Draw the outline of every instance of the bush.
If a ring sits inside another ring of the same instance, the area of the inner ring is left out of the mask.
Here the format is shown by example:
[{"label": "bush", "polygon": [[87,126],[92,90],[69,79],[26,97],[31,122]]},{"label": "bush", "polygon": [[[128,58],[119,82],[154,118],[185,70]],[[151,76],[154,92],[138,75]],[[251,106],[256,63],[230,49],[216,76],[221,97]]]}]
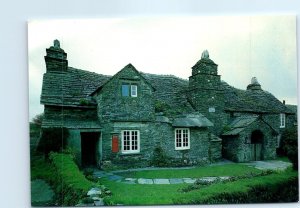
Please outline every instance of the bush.
[{"label": "bush", "polygon": [[246,192],[221,193],[206,200],[202,203],[211,204],[218,204],[222,203],[222,204],[245,203],[257,203],[292,202],[298,202],[298,178],[291,178],[283,183],[270,185],[270,184],[265,185],[261,184],[254,186],[250,187],[250,190]]},{"label": "bush", "polygon": [[[211,186],[203,186],[201,187],[194,184],[188,188],[188,187],[185,188],[187,192],[181,197],[172,200],[176,204],[227,204],[250,203],[263,203],[286,202],[296,202],[299,200],[298,185],[298,178],[297,174],[293,173],[287,173],[273,174],[256,178],[247,179],[243,179],[236,181],[228,183],[227,182],[223,183],[215,184]],[[195,191],[188,192],[192,190]]]},{"label": "bush", "polygon": [[160,147],[156,147],[153,152],[153,154],[152,158],[150,162],[150,166],[151,165],[158,167],[164,167],[169,165],[168,162],[168,158],[165,154],[162,148]]},{"label": "bush", "polygon": [[296,171],[298,168],[298,138],[297,129],[295,128],[289,128],[284,131],[282,135],[282,148],[284,153],[289,159],[293,164],[293,167]]},{"label": "bush", "polygon": [[68,129],[63,127],[64,128],[50,128],[44,129],[43,128],[42,133],[37,149],[39,152],[43,152],[48,158],[48,155],[51,151],[56,152],[62,151],[66,148],[67,144],[67,137],[69,136],[69,132]]},{"label": "bush", "polygon": [[69,206],[76,205],[79,201],[81,199],[85,197],[89,189],[93,187],[94,183],[86,179],[84,175],[82,174],[77,166],[73,160],[72,156],[68,154],[57,153],[51,152],[49,158],[53,165],[55,170],[56,179],[54,183],[54,187],[56,187],[55,191],[59,197],[58,204],[63,205]]}]

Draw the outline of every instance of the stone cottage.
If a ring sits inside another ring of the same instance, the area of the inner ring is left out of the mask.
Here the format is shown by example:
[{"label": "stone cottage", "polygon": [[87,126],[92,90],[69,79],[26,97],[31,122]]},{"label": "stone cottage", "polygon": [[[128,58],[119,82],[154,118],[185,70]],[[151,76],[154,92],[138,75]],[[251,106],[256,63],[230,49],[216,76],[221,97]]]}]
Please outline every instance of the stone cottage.
[{"label": "stone cottage", "polygon": [[139,72],[131,63],[127,65],[113,76],[108,76],[74,68],[68,66],[67,55],[60,46],[59,41],[55,40],[54,45],[47,49],[45,58],[46,66],[46,72],[43,77],[43,83],[40,103],[44,105],[44,117],[42,128],[66,127],[69,131],[68,146],[73,149],[78,163],[83,166],[100,165],[106,162],[121,165],[149,166],[156,147],[162,149],[165,155],[175,164],[195,164],[215,161],[223,157],[239,162],[258,160],[273,159],[276,155],[276,151],[282,130],[293,123],[292,119],[295,114],[271,94],[262,89],[256,78],[252,79],[246,90],[239,90],[222,81],[217,69],[218,65],[211,60],[207,51],[203,52],[201,59],[192,67],[192,75],[186,80],[170,75],[158,75]]}]

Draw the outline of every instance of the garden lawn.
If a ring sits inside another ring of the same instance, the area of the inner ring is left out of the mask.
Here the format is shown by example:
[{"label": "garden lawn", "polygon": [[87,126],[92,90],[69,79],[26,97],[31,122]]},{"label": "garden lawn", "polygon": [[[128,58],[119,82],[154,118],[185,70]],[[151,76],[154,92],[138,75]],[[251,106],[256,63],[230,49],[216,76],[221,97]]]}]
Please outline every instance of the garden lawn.
[{"label": "garden lawn", "polygon": [[261,173],[262,171],[257,169],[253,167],[248,167],[247,165],[243,164],[228,164],[224,165],[208,166],[202,167],[198,167],[190,169],[175,169],[177,170],[171,169],[154,170],[136,171],[128,171],[117,174],[119,175],[130,178],[147,178],[151,179],[158,178],[196,178],[212,176],[238,176],[248,174],[252,172],[253,173]]},{"label": "garden lawn", "polygon": [[[114,204],[131,205],[153,205],[176,204],[187,204],[216,203],[220,203],[213,198],[227,194],[246,194],[257,187],[268,187],[272,185],[277,186],[285,182],[292,177],[297,177],[298,172],[289,170],[288,171],[277,173],[273,173],[269,175],[256,177],[248,179],[242,179],[233,182],[219,183],[213,184],[209,186],[202,187],[198,189],[187,192],[182,192],[181,189],[190,185],[187,184],[149,185],[135,184],[126,184],[118,182],[110,181],[106,179],[100,179],[101,183],[108,187],[113,193],[110,199]],[[238,200],[234,203],[240,203]]]}]

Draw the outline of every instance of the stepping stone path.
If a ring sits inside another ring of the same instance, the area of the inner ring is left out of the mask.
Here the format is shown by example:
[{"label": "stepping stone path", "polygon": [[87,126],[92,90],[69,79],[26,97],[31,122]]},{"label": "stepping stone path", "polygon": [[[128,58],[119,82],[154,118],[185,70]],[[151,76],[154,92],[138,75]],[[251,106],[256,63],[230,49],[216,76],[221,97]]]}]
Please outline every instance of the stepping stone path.
[{"label": "stepping stone path", "polygon": [[145,184],[149,185],[154,184],[181,184],[183,183],[192,184],[196,182],[196,180],[200,180],[208,182],[212,182],[219,179],[222,180],[227,180],[231,178],[229,176],[217,177],[212,177],[192,178],[169,178],[171,179],[163,178],[152,179],[142,178],[125,178],[121,176],[110,173],[106,174],[106,172],[100,171],[99,171],[94,174],[96,177],[101,178],[105,177],[109,180],[127,184]]},{"label": "stepping stone path", "polygon": [[183,183],[183,179],[179,178],[172,178],[170,179],[169,180],[170,184],[179,184]]},{"label": "stepping stone path", "polygon": [[138,184],[153,184],[153,180],[152,179],[148,179],[140,178],[137,180]]},{"label": "stepping stone path", "polygon": [[154,184],[170,184],[169,179],[153,179]]},{"label": "stepping stone path", "polygon": [[193,183],[197,180],[195,179],[187,178],[183,178],[184,183],[192,184]]}]

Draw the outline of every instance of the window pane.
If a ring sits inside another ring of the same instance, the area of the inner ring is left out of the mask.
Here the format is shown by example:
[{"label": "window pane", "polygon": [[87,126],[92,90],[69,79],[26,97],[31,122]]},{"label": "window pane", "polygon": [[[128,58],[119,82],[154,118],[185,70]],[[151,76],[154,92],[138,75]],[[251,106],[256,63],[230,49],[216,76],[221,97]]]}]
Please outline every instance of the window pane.
[{"label": "window pane", "polygon": [[127,84],[122,84],[122,96],[129,96],[129,85]]},{"label": "window pane", "polygon": [[124,131],[123,134],[123,144],[124,150],[130,150],[130,140],[129,131]]},{"label": "window pane", "polygon": [[133,97],[137,97],[137,85],[131,85],[131,96]]}]

